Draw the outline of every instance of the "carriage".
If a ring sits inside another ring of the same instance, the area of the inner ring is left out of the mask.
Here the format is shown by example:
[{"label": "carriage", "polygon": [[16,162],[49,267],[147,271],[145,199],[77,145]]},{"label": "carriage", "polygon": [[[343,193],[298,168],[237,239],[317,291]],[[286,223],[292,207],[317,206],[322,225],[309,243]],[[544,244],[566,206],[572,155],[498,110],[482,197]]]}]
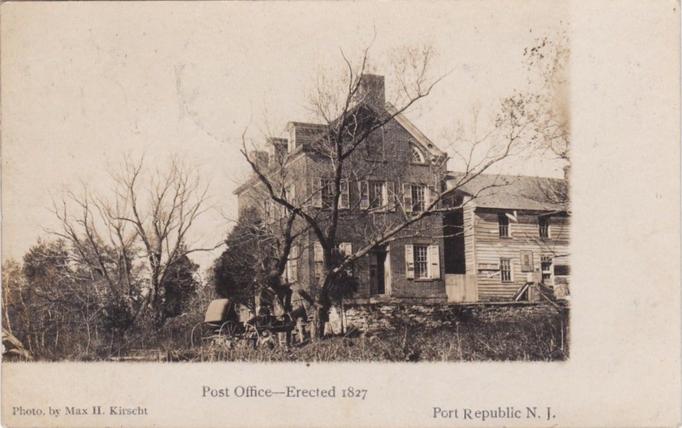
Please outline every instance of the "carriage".
[{"label": "carriage", "polygon": [[204,320],[193,327],[190,340],[192,347],[202,346],[208,343],[222,343],[235,344],[239,342],[245,342],[255,347],[261,346],[265,344],[272,346],[276,344],[275,338],[277,333],[291,333],[296,326],[296,318],[290,311],[272,314],[268,311],[262,311],[255,315],[249,308],[242,304],[237,303],[229,299],[216,299],[210,302],[206,310]]}]

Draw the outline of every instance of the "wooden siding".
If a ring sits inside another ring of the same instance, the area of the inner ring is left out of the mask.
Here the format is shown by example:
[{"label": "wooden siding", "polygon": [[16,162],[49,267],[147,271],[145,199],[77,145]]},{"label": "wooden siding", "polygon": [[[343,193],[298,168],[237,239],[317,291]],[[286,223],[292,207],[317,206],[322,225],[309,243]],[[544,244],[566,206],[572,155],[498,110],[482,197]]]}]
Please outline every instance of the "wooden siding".
[{"label": "wooden siding", "polygon": [[[529,272],[523,272],[521,265],[521,251],[528,251],[532,253],[534,270],[540,271],[541,256],[551,256],[554,260],[558,258],[567,259],[570,231],[570,225],[568,217],[564,215],[556,215],[551,218],[550,239],[540,239],[539,233],[538,212],[516,212],[518,221],[510,221],[510,238],[503,238],[499,237],[498,220],[498,213],[505,211],[478,208],[475,212],[474,223],[475,231],[473,240],[479,299],[490,301],[511,299],[515,293],[527,280]],[[500,270],[480,270],[481,267],[499,266],[500,258],[507,258],[511,260],[512,282],[502,282]],[[471,274],[470,265],[467,262],[467,272]]]},{"label": "wooden siding", "polygon": [[476,273],[475,240],[474,228],[475,222],[475,207],[471,204],[466,204],[463,209],[464,213],[463,217],[465,248],[465,264],[467,273]]},{"label": "wooden siding", "polygon": [[478,300],[476,285],[476,279],[475,275],[457,274],[445,274],[445,283],[447,298],[448,302],[453,302],[457,303],[466,302],[474,302]]}]

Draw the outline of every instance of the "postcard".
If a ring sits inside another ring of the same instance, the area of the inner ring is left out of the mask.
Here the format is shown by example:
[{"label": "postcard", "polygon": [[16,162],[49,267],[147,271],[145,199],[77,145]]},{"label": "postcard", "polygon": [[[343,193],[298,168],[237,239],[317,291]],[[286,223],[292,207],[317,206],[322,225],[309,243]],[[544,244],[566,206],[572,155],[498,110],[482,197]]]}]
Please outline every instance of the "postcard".
[{"label": "postcard", "polygon": [[680,426],[680,2],[490,2],[6,2],[1,6],[2,232],[2,425],[9,427],[283,427]]}]

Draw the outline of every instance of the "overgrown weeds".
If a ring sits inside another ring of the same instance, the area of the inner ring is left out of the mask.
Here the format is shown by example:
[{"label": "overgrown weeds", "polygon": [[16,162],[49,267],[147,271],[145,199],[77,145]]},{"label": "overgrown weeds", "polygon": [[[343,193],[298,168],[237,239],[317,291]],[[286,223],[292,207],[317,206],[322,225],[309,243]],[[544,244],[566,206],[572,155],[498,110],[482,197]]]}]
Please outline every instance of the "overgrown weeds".
[{"label": "overgrown weeds", "polygon": [[445,326],[428,329],[418,325],[406,323],[392,330],[369,335],[362,334],[355,337],[343,336],[328,337],[319,341],[298,346],[260,347],[256,348],[244,343],[231,343],[224,341],[216,341],[186,353],[177,360],[275,362],[288,361],[323,362],[379,362],[456,361],[558,361],[568,359],[567,315],[556,313],[529,316],[525,314],[511,317],[507,314],[499,319],[490,316],[483,318],[474,317]]}]

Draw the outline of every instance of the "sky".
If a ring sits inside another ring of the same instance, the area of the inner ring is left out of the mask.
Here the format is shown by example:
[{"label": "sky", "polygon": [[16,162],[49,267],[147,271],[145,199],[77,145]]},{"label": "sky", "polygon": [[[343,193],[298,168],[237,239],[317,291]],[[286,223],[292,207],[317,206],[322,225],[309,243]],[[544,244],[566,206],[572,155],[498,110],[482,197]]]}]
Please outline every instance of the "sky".
[{"label": "sky", "polygon": [[[210,183],[210,209],[192,231],[195,242],[210,245],[227,233],[236,215],[236,198],[231,192],[250,172],[239,153],[243,131],[257,142],[266,133],[284,135],[286,122],[310,120],[305,98],[320,73],[338,73],[343,66],[341,50],[353,60],[371,42],[369,71],[385,75],[389,100],[394,91],[388,64],[392,53],[404,46],[430,45],[436,53],[433,64],[434,74],[448,73],[430,96],[406,115],[436,144],[445,148],[459,121],[468,122],[474,107],[490,117],[500,99],[526,84],[528,74],[522,60],[523,49],[539,37],[552,34],[569,19],[567,9],[555,2],[497,2],[462,1],[456,2],[337,2],[333,3],[287,2],[149,2],[115,3],[111,2],[5,3],[2,8],[1,50],[2,178],[2,257],[20,259],[30,246],[58,225],[50,209],[53,198],[84,183],[103,192],[109,184],[108,172],[120,165],[124,156],[144,156],[147,167],[162,169],[172,155],[182,159]],[[561,165],[547,161],[520,162],[504,172],[558,176]],[[196,258],[205,268],[215,253]]]}]

